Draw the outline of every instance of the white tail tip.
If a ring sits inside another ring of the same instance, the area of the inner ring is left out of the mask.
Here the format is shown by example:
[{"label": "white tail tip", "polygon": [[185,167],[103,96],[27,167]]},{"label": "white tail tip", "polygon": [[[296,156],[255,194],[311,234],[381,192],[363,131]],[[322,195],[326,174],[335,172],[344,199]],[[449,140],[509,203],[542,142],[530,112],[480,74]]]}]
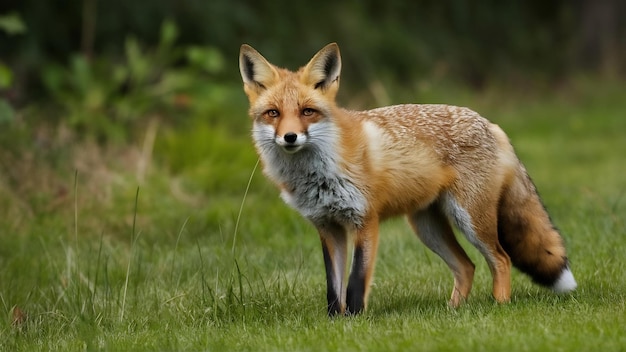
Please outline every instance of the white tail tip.
[{"label": "white tail tip", "polygon": [[557,293],[564,293],[572,291],[577,287],[577,284],[572,273],[567,266],[562,272],[560,276],[556,282],[552,285],[552,290]]}]

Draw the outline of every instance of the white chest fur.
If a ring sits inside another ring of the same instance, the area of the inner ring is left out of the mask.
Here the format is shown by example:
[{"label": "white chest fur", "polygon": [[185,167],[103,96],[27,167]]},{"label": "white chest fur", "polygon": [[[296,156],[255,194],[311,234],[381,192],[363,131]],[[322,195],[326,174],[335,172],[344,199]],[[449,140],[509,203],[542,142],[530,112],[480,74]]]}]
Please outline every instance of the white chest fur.
[{"label": "white chest fur", "polygon": [[362,193],[341,170],[338,165],[339,156],[336,150],[336,133],[331,123],[321,122],[309,127],[307,143],[303,149],[293,154],[286,153],[274,141],[274,131],[272,127],[256,122],[253,129],[253,137],[264,165],[264,172],[275,182],[283,186],[282,197],[285,202],[297,210],[305,217],[316,224],[331,221],[339,223],[345,226],[358,226],[362,224],[367,206],[366,200]]}]

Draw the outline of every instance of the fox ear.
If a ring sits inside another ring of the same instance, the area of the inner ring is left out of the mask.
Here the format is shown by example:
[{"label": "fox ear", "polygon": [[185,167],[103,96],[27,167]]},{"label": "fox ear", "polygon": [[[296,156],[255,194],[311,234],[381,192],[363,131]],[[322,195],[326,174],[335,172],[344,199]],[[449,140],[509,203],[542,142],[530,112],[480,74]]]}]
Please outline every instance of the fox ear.
[{"label": "fox ear", "polygon": [[326,46],[317,53],[308,63],[304,68],[303,73],[303,77],[305,84],[312,85],[316,89],[321,88],[324,92],[336,82],[338,87],[341,66],[341,58],[339,48],[336,43],[331,43]]},{"label": "fox ear", "polygon": [[276,81],[278,74],[274,67],[258,52],[253,48],[247,44],[243,44],[240,49],[239,62],[239,66],[241,75],[246,88],[258,93],[270,86]]}]

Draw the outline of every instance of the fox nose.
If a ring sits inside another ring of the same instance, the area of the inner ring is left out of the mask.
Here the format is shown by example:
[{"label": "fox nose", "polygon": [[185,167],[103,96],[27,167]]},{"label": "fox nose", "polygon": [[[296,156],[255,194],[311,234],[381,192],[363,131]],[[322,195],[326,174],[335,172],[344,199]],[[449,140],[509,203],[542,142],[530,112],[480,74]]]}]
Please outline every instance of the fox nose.
[{"label": "fox nose", "polygon": [[292,144],[296,142],[297,138],[298,137],[296,133],[290,132],[289,132],[285,134],[283,138],[284,138],[285,142]]}]

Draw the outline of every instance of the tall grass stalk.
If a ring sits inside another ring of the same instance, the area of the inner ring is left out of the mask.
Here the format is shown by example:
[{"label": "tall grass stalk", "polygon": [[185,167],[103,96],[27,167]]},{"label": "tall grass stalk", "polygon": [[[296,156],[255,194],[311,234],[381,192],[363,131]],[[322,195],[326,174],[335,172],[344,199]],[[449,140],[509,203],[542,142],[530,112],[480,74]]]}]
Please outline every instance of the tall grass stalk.
[{"label": "tall grass stalk", "polygon": [[[75,269],[74,282],[77,292],[77,302],[82,302],[80,279],[81,272],[80,267],[80,252],[78,236],[78,170],[75,170],[74,177],[74,229],[75,251]],[[72,277],[71,272],[69,267],[68,270],[68,277]]]},{"label": "tall grass stalk", "polygon": [[132,228],[131,237],[130,252],[126,271],[125,280],[123,291],[122,304],[121,304],[119,321],[123,323],[125,310],[127,292],[130,274],[130,270],[136,242],[139,235],[140,234],[136,234],[136,224],[138,207],[139,191],[139,187],[137,187],[135,198],[135,202],[134,207]]},{"label": "tall grass stalk", "polygon": [[248,180],[244,194],[240,205],[235,225],[232,245],[231,252],[234,256],[235,250],[237,235],[243,209],[247,195],[248,194],[253,177],[260,162],[258,158]]},{"label": "tall grass stalk", "polygon": [[[170,281],[173,281],[174,276],[175,266],[179,244],[184,230],[190,218],[188,216],[184,221],[178,233],[172,257],[172,261],[170,277]],[[180,275],[179,275],[176,281],[176,289],[178,289],[180,282]]]}]

